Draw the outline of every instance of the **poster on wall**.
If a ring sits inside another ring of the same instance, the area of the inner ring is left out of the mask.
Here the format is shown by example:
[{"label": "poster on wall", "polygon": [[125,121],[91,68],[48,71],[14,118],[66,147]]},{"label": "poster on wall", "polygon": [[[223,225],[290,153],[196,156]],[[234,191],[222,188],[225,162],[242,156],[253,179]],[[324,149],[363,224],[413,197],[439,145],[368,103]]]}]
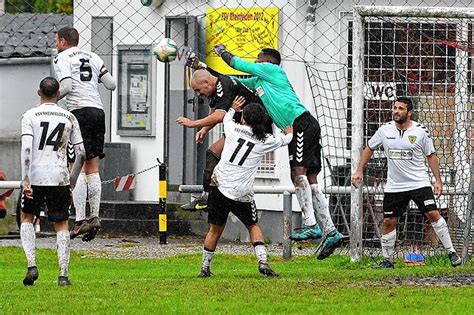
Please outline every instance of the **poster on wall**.
[{"label": "poster on wall", "polygon": [[121,46],[118,48],[119,52],[119,75],[118,79],[119,87],[118,112],[118,135],[143,136],[147,136],[152,135],[152,118],[153,106],[151,89],[152,83],[152,64],[153,60],[150,51],[150,47],[136,46],[133,45],[129,46]]},{"label": "poster on wall", "polygon": [[231,8],[213,9],[209,8],[206,13],[206,62],[209,67],[221,73],[229,75],[242,75],[242,72],[235,70],[228,66],[214,51],[214,46],[218,44],[224,44],[228,51],[250,62],[254,62],[259,52],[264,48],[273,48],[278,49],[278,22],[279,8]]}]

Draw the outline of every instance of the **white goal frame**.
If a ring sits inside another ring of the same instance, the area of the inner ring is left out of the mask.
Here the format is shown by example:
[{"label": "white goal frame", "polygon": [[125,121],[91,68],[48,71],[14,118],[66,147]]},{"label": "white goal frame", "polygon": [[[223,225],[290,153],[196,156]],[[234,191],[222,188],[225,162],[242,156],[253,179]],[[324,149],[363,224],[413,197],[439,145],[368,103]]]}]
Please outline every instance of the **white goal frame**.
[{"label": "white goal frame", "polygon": [[[352,85],[352,127],[351,156],[352,162],[351,171],[352,175],[358,166],[364,144],[364,132],[363,128],[364,106],[364,47],[365,43],[364,36],[364,24],[366,18],[378,16],[391,17],[436,18],[457,18],[461,21],[462,34],[467,34],[467,24],[462,19],[474,19],[474,8],[431,7],[373,6],[358,6],[353,7],[353,34]],[[359,261],[363,254],[363,246],[362,242],[363,234],[363,191],[362,186],[358,188],[351,187],[351,207],[350,256],[352,262]],[[456,97],[456,107],[469,99],[466,80],[467,76],[467,53],[458,50],[456,57],[456,90],[460,92]],[[473,167],[472,165],[465,170],[471,172],[471,183],[462,188],[464,193],[470,195],[470,199],[465,217],[466,221],[463,236],[464,241],[462,256],[465,263],[469,257],[469,244],[472,221]],[[466,137],[465,129],[456,130],[459,141]],[[466,121],[467,118],[456,115],[456,121]]]}]

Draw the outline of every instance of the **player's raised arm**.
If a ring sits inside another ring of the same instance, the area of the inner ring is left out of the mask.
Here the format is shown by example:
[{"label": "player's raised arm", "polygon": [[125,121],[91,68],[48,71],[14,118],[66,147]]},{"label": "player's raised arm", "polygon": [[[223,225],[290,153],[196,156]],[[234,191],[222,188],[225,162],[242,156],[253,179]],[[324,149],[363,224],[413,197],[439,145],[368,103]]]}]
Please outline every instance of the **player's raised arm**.
[{"label": "player's raised arm", "polygon": [[263,79],[271,81],[273,74],[272,68],[275,67],[266,60],[260,60],[260,54],[255,63],[249,62],[242,59],[234,55],[227,51],[225,46],[221,44],[215,46],[214,50],[229,66],[237,70],[248,73]]},{"label": "player's raised arm", "polygon": [[33,129],[29,118],[25,114],[22,118],[22,123],[21,146],[21,159],[22,181],[22,186],[24,193],[28,198],[32,198],[32,192],[30,180],[31,176],[31,166],[32,158],[33,140],[34,138],[33,133]]},{"label": "player's raised arm", "polygon": [[116,88],[116,82],[115,80],[110,73],[106,68],[104,65],[101,66],[99,77],[99,82],[104,84],[105,87],[109,90],[114,91]]}]

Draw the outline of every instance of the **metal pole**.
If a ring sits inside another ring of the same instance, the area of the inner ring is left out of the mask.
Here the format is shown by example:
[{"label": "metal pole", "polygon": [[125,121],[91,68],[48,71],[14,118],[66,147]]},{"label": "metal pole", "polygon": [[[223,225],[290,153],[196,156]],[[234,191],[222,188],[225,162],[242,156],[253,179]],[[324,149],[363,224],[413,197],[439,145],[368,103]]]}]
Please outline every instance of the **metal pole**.
[{"label": "metal pole", "polygon": [[290,260],[292,255],[292,243],[289,237],[291,233],[292,229],[292,194],[286,191],[283,194],[283,239],[282,243],[283,247],[283,259]]},{"label": "metal pole", "polygon": [[465,223],[464,231],[463,236],[464,240],[463,242],[462,259],[464,264],[468,263],[469,257],[469,247],[471,244],[470,240],[471,238],[472,221],[474,201],[474,162],[471,162],[471,174],[470,189],[470,193],[467,198],[468,200],[468,206],[466,210]]},{"label": "metal pole", "polygon": [[12,189],[17,189],[21,188],[21,181],[0,181],[0,189],[9,189],[14,188]]},{"label": "metal pole", "polygon": [[369,6],[358,5],[354,6],[354,12],[356,12],[362,16],[369,16],[402,17],[414,17],[437,18],[474,18],[474,11],[472,8],[464,7],[429,7],[407,6]]},{"label": "metal pole", "polygon": [[167,180],[166,176],[167,172],[165,163],[161,163],[159,167],[159,208],[158,223],[158,227],[160,239],[160,244],[167,244],[167,206],[166,202],[167,194]]},{"label": "metal pole", "polygon": [[[455,96],[455,113],[456,117],[455,126],[455,130],[453,134],[453,155],[455,171],[455,190],[463,190],[469,187],[471,176],[469,176],[469,165],[466,159],[466,147],[468,144],[468,140],[466,125],[469,100],[469,78],[468,67],[469,55],[467,51],[463,49],[456,49]],[[464,262],[467,262],[470,237],[470,223],[472,212],[469,206],[469,196],[455,195],[453,205],[454,209],[450,209],[465,223],[463,234],[463,242],[462,257]],[[469,20],[463,18],[457,25],[456,38],[459,43],[467,43],[468,39],[469,25]],[[464,220],[461,219],[464,213]]]},{"label": "metal pole", "polygon": [[[353,55],[352,66],[353,70],[352,81],[352,122],[351,155],[352,162],[351,169],[351,173],[354,173],[360,161],[361,150],[363,146],[363,122],[364,100],[364,25],[363,18],[356,9],[354,10],[353,17]],[[350,257],[352,263],[360,260],[362,255],[362,227],[363,223],[362,202],[362,189],[360,184],[359,188],[352,188],[351,193],[351,217],[350,244]]]}]

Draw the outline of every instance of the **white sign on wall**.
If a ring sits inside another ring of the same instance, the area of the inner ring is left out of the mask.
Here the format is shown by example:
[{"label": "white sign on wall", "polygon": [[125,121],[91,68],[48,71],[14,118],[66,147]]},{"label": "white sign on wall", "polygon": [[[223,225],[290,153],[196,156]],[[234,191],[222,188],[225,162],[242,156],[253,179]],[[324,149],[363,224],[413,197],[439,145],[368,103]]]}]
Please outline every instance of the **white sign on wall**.
[{"label": "white sign on wall", "polygon": [[396,97],[396,83],[392,82],[365,82],[364,91],[365,99],[372,100],[394,100]]}]

